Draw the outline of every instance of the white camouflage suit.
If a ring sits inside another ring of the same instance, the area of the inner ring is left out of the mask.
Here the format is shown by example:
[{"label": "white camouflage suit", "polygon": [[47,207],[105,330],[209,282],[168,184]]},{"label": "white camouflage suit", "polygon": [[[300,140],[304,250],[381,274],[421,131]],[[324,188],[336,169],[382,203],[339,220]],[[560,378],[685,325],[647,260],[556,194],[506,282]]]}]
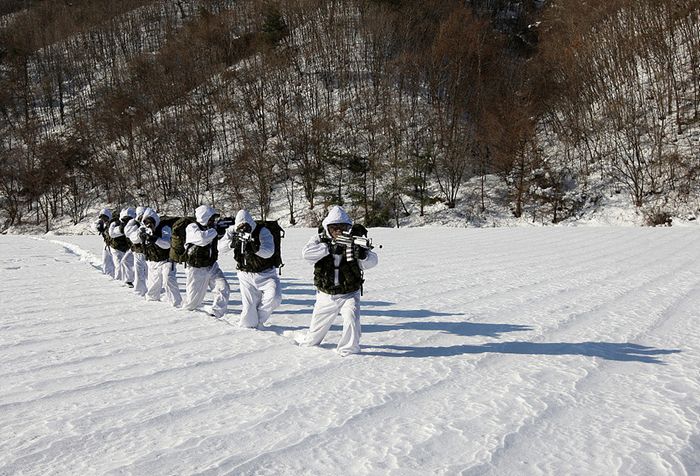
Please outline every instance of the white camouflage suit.
[{"label": "white camouflage suit", "polygon": [[[263,328],[273,311],[280,305],[282,298],[280,280],[275,266],[260,272],[249,272],[238,270],[237,274],[241,296],[242,308],[239,325],[248,328]],[[254,232],[258,225],[247,210],[240,210],[236,216],[234,226],[228,229],[226,235],[226,242],[230,249],[234,241],[235,232],[242,225],[246,223],[250,226],[250,233]],[[274,239],[269,229],[262,227],[259,233],[260,248],[255,254],[264,259],[272,257],[275,251]]]},{"label": "white camouflage suit", "polygon": [[[112,255],[112,248],[105,243],[102,252],[102,273],[114,279],[115,275],[114,261]],[[109,222],[112,218],[112,214],[111,210],[107,208],[103,208],[99,213],[98,217],[106,217],[106,221],[100,218],[94,225],[95,230],[99,232],[98,226],[99,226],[101,221],[103,226],[107,228],[105,232],[109,233]]]},{"label": "white camouflage suit", "polygon": [[[133,254],[130,249],[125,252],[112,248],[111,251],[115,271],[114,278],[119,281],[123,281],[127,283],[133,283],[134,276],[133,273]],[[109,235],[113,238],[121,237],[126,235],[121,231],[119,222],[114,222],[110,224]],[[120,221],[124,222],[124,219],[128,217],[132,219],[135,218],[136,214],[135,210],[129,207],[121,210],[120,215]]]},{"label": "white camouflage suit", "polygon": [[[200,267],[186,266],[186,300],[183,308],[190,310],[195,310],[201,305],[209,289],[213,290],[214,296],[212,305],[203,311],[219,319],[226,313],[230,292],[230,287],[216,261],[209,267]],[[198,223],[207,228],[209,219],[219,214],[212,208],[202,204],[195,211],[195,218],[197,223],[190,223],[186,228],[185,249],[193,245],[203,247],[209,246],[217,237],[217,231],[213,228],[200,229]]]},{"label": "white camouflage suit", "polygon": [[[298,335],[296,339],[300,346],[312,346],[319,345],[324,339],[337,315],[341,315],[343,319],[343,329],[336,350],[341,356],[359,353],[360,349],[361,326],[360,321],[360,304],[361,294],[359,290],[350,293],[333,295],[317,290],[316,300],[308,332]],[[314,264],[330,254],[329,244],[322,241],[317,233],[307,242],[302,251],[302,256],[307,262]],[[334,206],[322,223],[327,235],[330,236],[327,225],[336,224],[346,224],[351,225],[352,221],[342,207]],[[362,270],[369,269],[377,265],[378,261],[377,255],[369,249],[365,259],[357,261]],[[334,255],[336,268],[342,259],[342,255]],[[336,282],[338,278],[338,273],[336,269]]]},{"label": "white camouflage suit", "polygon": [[[133,252],[134,288],[134,292],[143,297],[147,291],[147,287],[146,283],[147,277],[147,265],[145,256],[143,252]],[[127,238],[134,244],[142,245],[139,231],[143,217],[146,208],[140,206],[136,208],[136,217],[128,222],[124,229]]]},{"label": "white camouflage suit", "polygon": [[[160,261],[147,261],[148,270],[146,299],[149,301],[160,301],[164,286],[167,299],[174,307],[180,307],[182,303],[182,299],[176,277],[176,265],[168,259]],[[164,226],[161,230],[160,237],[157,238],[154,245],[163,250],[169,250],[171,246],[171,242],[172,232],[170,226]],[[160,217],[154,210],[147,208],[143,215],[143,221],[150,217],[154,222],[156,229],[160,223]],[[143,225],[142,227],[143,231],[147,231]]]}]

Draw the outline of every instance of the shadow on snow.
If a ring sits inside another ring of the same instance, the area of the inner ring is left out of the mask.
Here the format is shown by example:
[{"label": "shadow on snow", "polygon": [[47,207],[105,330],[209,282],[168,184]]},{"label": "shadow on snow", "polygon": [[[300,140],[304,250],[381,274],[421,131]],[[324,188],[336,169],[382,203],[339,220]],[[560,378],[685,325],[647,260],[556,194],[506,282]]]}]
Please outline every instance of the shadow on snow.
[{"label": "shadow on snow", "polygon": [[682,352],[678,350],[660,349],[641,345],[629,343],[598,342],[564,343],[542,343],[515,341],[510,342],[492,343],[477,345],[460,345],[444,347],[418,347],[391,345],[366,347],[368,349],[381,349],[377,351],[363,351],[363,355],[369,355],[399,357],[444,357],[471,354],[491,353],[514,354],[547,355],[577,355],[589,357],[596,357],[616,361],[629,361],[646,363],[663,364],[658,356]]},{"label": "shadow on snow", "polygon": [[[443,314],[425,310],[398,310],[392,309],[384,311],[367,309],[367,306],[389,306],[393,304],[382,301],[363,301],[361,305],[361,315],[364,316],[372,315],[392,317],[427,317],[445,315],[452,315],[450,314]],[[304,309],[286,310],[282,311],[283,314],[311,314],[316,301],[313,299],[287,299],[283,293],[283,298],[282,305],[304,306]]]},{"label": "shadow on snow", "polygon": [[[462,336],[475,336],[498,337],[502,334],[508,332],[524,331],[533,330],[530,326],[510,324],[497,324],[466,322],[410,322],[393,325],[373,324],[362,324],[362,333],[386,332],[401,330],[437,331]],[[427,311],[419,310],[417,311],[402,311],[406,313],[422,313]],[[407,317],[427,317],[423,315],[413,315]],[[446,314],[432,313],[427,316],[442,315]]]},{"label": "shadow on snow", "polygon": [[[363,355],[369,355],[389,357],[412,357],[416,358],[446,357],[470,354],[499,353],[503,354],[540,355],[578,355],[616,361],[663,364],[660,356],[682,352],[676,349],[661,349],[630,343],[600,342],[560,343],[544,343],[520,341],[511,341],[476,345],[458,345],[442,347],[419,347],[394,345],[372,346],[363,346]],[[503,333],[532,330],[531,326],[510,324],[498,324],[467,322],[405,322],[398,324],[362,324],[362,333],[387,332],[401,330],[414,330],[442,332],[460,336],[481,336],[499,338]],[[461,314],[440,312],[424,309],[375,309],[392,306],[396,303],[381,301],[362,301],[362,315],[414,319],[445,316],[455,316]],[[282,281],[283,295],[316,295],[316,289],[306,282],[291,283],[297,279],[288,278]],[[283,304],[298,305],[307,308],[295,310],[284,310],[282,314],[311,314],[316,299],[283,299]],[[273,325],[266,329],[280,335],[287,330],[305,329],[305,326],[284,326]],[[237,278],[226,272],[228,281],[237,284]],[[334,324],[331,329],[340,330],[341,326]],[[233,305],[240,305],[240,301],[229,301]],[[328,348],[335,346],[327,343]]]}]

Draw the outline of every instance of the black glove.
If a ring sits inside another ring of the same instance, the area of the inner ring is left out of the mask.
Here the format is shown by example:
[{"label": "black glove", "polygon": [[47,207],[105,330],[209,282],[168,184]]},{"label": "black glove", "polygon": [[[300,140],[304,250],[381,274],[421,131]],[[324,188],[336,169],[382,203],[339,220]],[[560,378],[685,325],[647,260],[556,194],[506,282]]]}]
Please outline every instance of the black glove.
[{"label": "black glove", "polygon": [[217,237],[220,238],[222,238],[225,234],[228,227],[229,226],[218,224],[217,224],[215,228],[217,233]]},{"label": "black glove", "polygon": [[332,242],[331,238],[327,236],[325,232],[323,232],[318,234],[318,238],[320,243],[325,243],[329,244]]},{"label": "black glove", "polygon": [[353,255],[355,259],[362,260],[366,259],[368,254],[368,250],[358,245],[354,245],[353,248]]},{"label": "black glove", "polygon": [[105,226],[104,222],[100,220],[97,224],[96,227],[96,228],[99,233],[103,233],[105,230]]},{"label": "black glove", "polygon": [[141,242],[145,244],[149,235],[149,234],[146,228],[145,227],[141,227],[139,230],[139,234],[138,235]]},{"label": "black glove", "polygon": [[139,231],[139,237],[144,245],[152,245],[156,243],[157,238],[151,229],[146,227],[141,227]]}]

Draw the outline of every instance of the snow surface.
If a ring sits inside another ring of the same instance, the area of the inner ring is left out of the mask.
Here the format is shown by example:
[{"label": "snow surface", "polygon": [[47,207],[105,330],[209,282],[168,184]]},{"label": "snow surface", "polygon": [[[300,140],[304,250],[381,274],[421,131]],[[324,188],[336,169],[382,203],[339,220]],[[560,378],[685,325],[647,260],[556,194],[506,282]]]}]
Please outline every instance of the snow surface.
[{"label": "snow surface", "polygon": [[240,302],[230,253],[219,260],[234,288],[226,321],[215,320],[200,312],[175,311],[165,303],[142,302],[128,289],[102,275],[96,267],[101,246],[98,236],[0,236],[0,363],[0,474],[264,474],[375,475],[477,474],[700,475],[700,273],[700,235],[695,228],[591,228],[587,227],[472,229],[446,228],[372,229],[374,243],[382,243],[379,266],[367,272],[363,308],[363,354],[342,359],[332,350],[339,335],[339,319],[321,348],[298,348],[285,335],[308,325],[314,298],[311,266],[301,261],[300,252],[312,229],[289,229],[284,243],[283,302],[267,332],[235,327]]}]

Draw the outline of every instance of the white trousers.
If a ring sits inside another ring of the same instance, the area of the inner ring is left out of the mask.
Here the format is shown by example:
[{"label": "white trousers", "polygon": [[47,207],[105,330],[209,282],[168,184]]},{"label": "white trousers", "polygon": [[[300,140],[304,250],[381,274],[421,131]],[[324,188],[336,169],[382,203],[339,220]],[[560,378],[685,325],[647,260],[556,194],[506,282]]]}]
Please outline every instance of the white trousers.
[{"label": "white trousers", "polygon": [[146,299],[150,301],[160,301],[163,287],[165,287],[166,296],[169,302],[175,307],[180,307],[182,303],[181,295],[176,278],[176,264],[169,261],[147,261],[148,270]]},{"label": "white trousers", "polygon": [[210,308],[204,311],[220,319],[226,312],[230,293],[230,287],[223,273],[219,267],[218,263],[214,263],[211,267],[187,267],[186,270],[187,279],[186,284],[186,301],[183,307],[189,310],[196,310],[202,303],[208,290],[212,289],[214,293],[213,302]]},{"label": "white trousers", "polygon": [[360,312],[360,291],[339,295],[331,295],[318,291],[309,329],[307,333],[299,343],[303,346],[310,346],[319,345],[325,337],[338,314],[342,315],[343,323],[343,328],[340,340],[337,345],[336,351],[342,356],[359,353],[360,349],[359,343],[361,335]]},{"label": "white trousers", "polygon": [[122,261],[125,256],[125,252],[112,248],[110,249],[113,261],[114,271],[114,279],[120,281],[124,281],[124,270],[122,266]]},{"label": "white trousers", "polygon": [[133,264],[134,274],[134,292],[143,297],[147,292],[147,282],[148,268],[146,259],[144,253],[133,253],[134,265]]},{"label": "white trousers", "polygon": [[113,278],[115,277],[115,271],[114,262],[111,251],[113,249],[106,244],[103,249],[102,256],[102,273]]},{"label": "white trousers", "polygon": [[120,262],[121,273],[122,279],[125,282],[133,283],[134,279],[134,255],[132,251],[128,249],[124,254]]},{"label": "white trousers", "polygon": [[282,298],[280,280],[276,268],[271,269],[260,273],[256,273],[237,271],[242,303],[242,309],[239,323],[241,327],[254,328],[262,325],[267,321],[274,310],[280,305]]}]

